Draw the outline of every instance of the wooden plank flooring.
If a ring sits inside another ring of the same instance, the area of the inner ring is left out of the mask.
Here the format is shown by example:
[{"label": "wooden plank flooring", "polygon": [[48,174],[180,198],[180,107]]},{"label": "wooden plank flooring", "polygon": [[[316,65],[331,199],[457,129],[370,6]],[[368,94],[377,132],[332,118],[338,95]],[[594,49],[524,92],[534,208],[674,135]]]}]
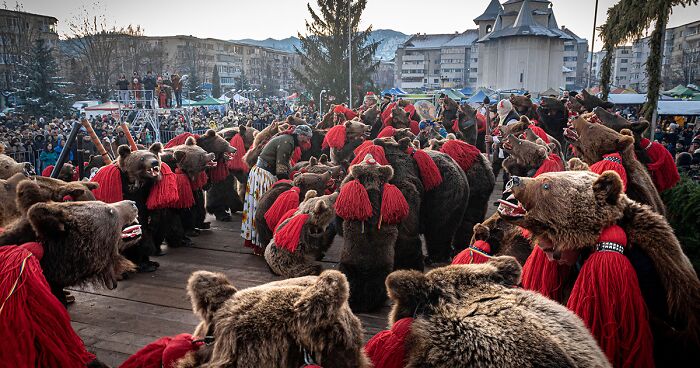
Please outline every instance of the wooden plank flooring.
[{"label": "wooden plank flooring", "polygon": [[[193,238],[195,245],[190,248],[170,249],[168,255],[152,258],[161,264],[160,269],[153,273],[133,275],[130,279],[119,282],[117,289],[113,290],[87,288],[70,290],[77,300],[69,309],[73,326],[84,341],[89,351],[93,352],[105,363],[116,367],[137,350],[154,340],[162,336],[193,332],[199,320],[193,313],[185,289],[187,279],[193,271],[202,270],[221,272],[227,275],[237,288],[241,289],[281,279],[270,272],[263,258],[255,256],[247,249],[243,247],[240,235],[240,215],[234,215],[234,221],[229,223],[212,222],[212,230],[204,231],[198,238]],[[358,314],[363,323],[367,339],[386,327],[386,317],[389,310],[388,306],[373,314]],[[324,261],[326,268],[336,267],[343,240],[337,237]],[[490,204],[499,199],[503,181],[498,180],[489,205],[489,213],[496,209]]]}]

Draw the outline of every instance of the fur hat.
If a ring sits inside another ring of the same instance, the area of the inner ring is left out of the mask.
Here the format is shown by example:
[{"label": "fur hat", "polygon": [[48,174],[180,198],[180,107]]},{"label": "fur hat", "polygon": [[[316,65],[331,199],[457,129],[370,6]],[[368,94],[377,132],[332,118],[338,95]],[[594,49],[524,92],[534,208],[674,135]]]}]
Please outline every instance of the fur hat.
[{"label": "fur hat", "polygon": [[313,132],[311,128],[307,125],[299,125],[294,128],[293,133],[294,134],[306,136],[310,138],[313,136]]},{"label": "fur hat", "polygon": [[497,105],[497,113],[499,117],[503,118],[509,114],[513,109],[512,103],[508,100],[506,99],[502,99]]}]

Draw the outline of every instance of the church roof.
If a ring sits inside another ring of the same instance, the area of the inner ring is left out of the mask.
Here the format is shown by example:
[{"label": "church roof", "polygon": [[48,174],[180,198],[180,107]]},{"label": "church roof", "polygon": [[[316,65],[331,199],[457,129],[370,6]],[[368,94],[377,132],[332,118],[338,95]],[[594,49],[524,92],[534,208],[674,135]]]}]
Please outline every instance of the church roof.
[{"label": "church roof", "polygon": [[[511,0],[505,4],[512,3],[522,2],[521,8],[513,25],[503,28],[494,27],[493,31],[477,42],[484,42],[501,38],[517,36],[534,36],[554,38],[558,38],[566,40],[573,40],[573,37],[558,28],[554,15],[549,11],[549,16],[547,19],[547,24],[541,24],[536,21],[533,16],[533,11],[530,6],[530,1],[539,2],[545,2],[549,3],[549,1],[539,0]],[[535,10],[539,14],[543,10]]]},{"label": "church roof", "polygon": [[497,16],[502,9],[502,7],[499,0],[491,0],[491,1],[483,14],[473,20],[476,23],[480,21],[484,21],[495,20]]}]

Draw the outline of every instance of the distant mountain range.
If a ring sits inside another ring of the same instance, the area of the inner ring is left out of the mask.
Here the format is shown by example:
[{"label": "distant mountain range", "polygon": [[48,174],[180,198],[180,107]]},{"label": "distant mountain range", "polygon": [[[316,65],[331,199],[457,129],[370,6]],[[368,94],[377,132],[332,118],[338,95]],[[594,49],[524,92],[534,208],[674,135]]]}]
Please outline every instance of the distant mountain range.
[{"label": "distant mountain range", "polygon": [[[395,56],[396,49],[407,40],[410,36],[400,32],[392,30],[381,29],[372,31],[370,37],[370,42],[379,41],[380,44],[375,55],[377,59],[384,60],[392,60]],[[295,46],[300,47],[302,42],[296,37],[292,36],[281,40],[270,38],[263,40],[244,39],[236,40],[228,40],[230,41],[282,50],[293,52]]]}]

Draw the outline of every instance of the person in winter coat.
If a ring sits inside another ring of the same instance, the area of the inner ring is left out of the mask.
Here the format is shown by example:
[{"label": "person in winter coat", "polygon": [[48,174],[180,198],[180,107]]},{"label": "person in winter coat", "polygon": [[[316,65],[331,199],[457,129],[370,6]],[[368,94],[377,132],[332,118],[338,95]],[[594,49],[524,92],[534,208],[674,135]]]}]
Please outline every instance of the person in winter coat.
[{"label": "person in winter coat", "polygon": [[59,155],[54,149],[53,145],[49,143],[41,152],[39,156],[40,164],[41,162],[41,167],[39,171],[43,171],[47,167],[51,165],[55,165],[57,161]]}]

